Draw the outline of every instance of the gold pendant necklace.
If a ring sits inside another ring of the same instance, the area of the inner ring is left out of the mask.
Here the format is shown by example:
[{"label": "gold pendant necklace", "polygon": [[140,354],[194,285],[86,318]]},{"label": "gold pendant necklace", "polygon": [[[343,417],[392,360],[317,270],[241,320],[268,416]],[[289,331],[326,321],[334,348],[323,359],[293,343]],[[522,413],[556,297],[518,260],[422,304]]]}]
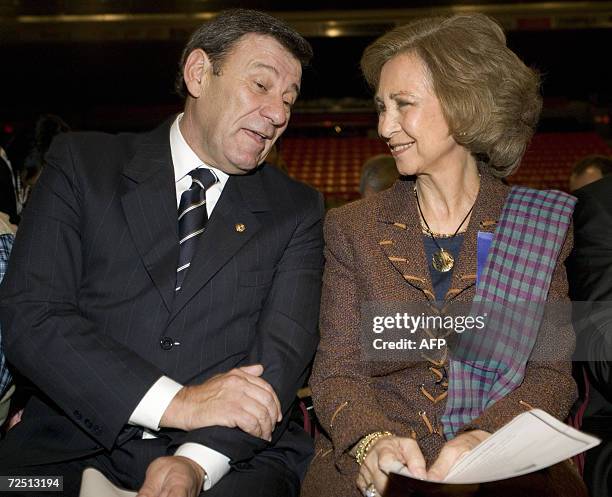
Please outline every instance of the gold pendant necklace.
[{"label": "gold pendant necklace", "polygon": [[[453,268],[455,260],[452,254],[442,248],[437,241],[424,216],[421,208],[417,191],[415,184],[413,191],[417,202],[419,213],[428,233],[431,237],[438,250],[433,253],[432,258],[432,267],[439,272],[448,272]],[[455,237],[473,210],[475,203],[475,201],[452,236],[448,237],[452,239]]]},{"label": "gold pendant necklace", "polygon": [[446,252],[443,248],[439,248],[439,251],[435,252],[432,257],[432,265],[437,271],[442,272],[446,272],[453,268],[454,264],[454,259],[452,255],[447,251]]}]

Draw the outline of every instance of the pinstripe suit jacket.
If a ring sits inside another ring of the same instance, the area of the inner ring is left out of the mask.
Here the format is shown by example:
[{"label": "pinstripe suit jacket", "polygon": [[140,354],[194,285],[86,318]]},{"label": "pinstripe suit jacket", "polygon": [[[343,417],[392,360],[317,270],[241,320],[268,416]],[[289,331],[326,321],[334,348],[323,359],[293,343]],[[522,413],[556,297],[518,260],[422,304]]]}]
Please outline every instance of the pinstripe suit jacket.
[{"label": "pinstripe suit jacket", "polygon": [[[230,177],[212,215],[182,287],[176,297],[174,292],[178,247],[175,188],[169,141],[169,121],[150,133],[111,135],[96,133],[70,134],[58,137],[48,155],[48,162],[23,219],[0,296],[2,325],[9,360],[43,392],[27,405],[24,419],[0,446],[0,467],[3,453],[31,465],[67,460],[95,453],[108,453],[142,433],[125,423],[150,386],[164,374],[184,384],[200,383],[213,375],[257,361],[265,366],[264,378],[275,388],[286,415],[304,378],[318,341],[317,326],[322,266],[322,203],[320,194],[271,167],[261,167],[249,175]],[[235,463],[248,460],[261,452],[296,453],[301,464],[308,458],[310,447],[285,421],[276,430],[271,444],[236,429],[213,427],[187,432],[160,430],[161,450],[170,452],[184,442],[199,442],[225,454]],[[177,344],[168,349],[160,346],[164,336]],[[244,232],[235,228],[244,223]]]}]

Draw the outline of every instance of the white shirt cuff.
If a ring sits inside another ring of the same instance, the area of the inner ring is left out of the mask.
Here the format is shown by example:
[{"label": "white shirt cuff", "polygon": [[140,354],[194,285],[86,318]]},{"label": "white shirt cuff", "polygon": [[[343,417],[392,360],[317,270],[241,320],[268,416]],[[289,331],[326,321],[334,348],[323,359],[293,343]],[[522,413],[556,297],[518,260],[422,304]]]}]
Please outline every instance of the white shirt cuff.
[{"label": "white shirt cuff", "polygon": [[195,443],[185,443],[178,448],[174,455],[186,457],[192,460],[201,466],[205,472],[205,476],[203,486],[204,491],[208,490],[221,480],[220,479],[228,473],[230,469],[229,463],[230,459],[221,453],[203,445]]},{"label": "white shirt cuff", "polygon": [[175,396],[184,386],[165,376],[161,376],[149,389],[135,409],[129,419],[129,424],[143,427],[151,430],[158,431],[160,422],[163,415],[169,405]]}]

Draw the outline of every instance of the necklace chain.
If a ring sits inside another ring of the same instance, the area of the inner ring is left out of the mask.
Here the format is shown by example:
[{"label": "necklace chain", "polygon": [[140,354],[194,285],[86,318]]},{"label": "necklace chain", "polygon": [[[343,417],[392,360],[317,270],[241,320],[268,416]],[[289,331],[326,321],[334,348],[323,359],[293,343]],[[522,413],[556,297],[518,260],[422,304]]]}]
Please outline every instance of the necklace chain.
[{"label": "necklace chain", "polygon": [[[424,216],[421,208],[417,190],[415,184],[414,193],[416,200],[418,209],[421,219],[424,223],[427,232],[431,237],[438,250],[439,251],[433,255],[432,262],[433,266],[437,271],[445,272],[451,269],[454,264],[454,259],[451,254],[447,252],[440,246],[428,224]],[[465,216],[453,234],[445,237],[451,239],[455,237],[474,209],[475,201],[474,202]]]},{"label": "necklace chain", "polygon": [[[421,218],[425,225],[426,230],[432,237],[435,241],[434,233],[429,226],[423,214],[419,199],[417,190],[415,185],[413,190],[417,203],[418,210]],[[455,231],[452,235],[444,235],[441,237],[448,238],[452,238],[456,236],[461,228],[464,224],[474,209],[475,201]],[[436,241],[436,246],[441,250],[443,249],[439,246]]]}]

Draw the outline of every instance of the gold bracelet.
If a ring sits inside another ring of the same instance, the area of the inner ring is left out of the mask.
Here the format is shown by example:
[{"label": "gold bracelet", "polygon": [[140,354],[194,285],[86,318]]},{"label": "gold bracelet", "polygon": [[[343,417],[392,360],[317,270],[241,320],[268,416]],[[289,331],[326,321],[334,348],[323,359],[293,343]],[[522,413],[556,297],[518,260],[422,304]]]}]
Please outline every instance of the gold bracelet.
[{"label": "gold bracelet", "polygon": [[385,437],[393,436],[393,433],[386,431],[378,431],[369,434],[363,437],[358,444],[355,453],[355,457],[357,462],[361,467],[370,449],[378,439]]}]

